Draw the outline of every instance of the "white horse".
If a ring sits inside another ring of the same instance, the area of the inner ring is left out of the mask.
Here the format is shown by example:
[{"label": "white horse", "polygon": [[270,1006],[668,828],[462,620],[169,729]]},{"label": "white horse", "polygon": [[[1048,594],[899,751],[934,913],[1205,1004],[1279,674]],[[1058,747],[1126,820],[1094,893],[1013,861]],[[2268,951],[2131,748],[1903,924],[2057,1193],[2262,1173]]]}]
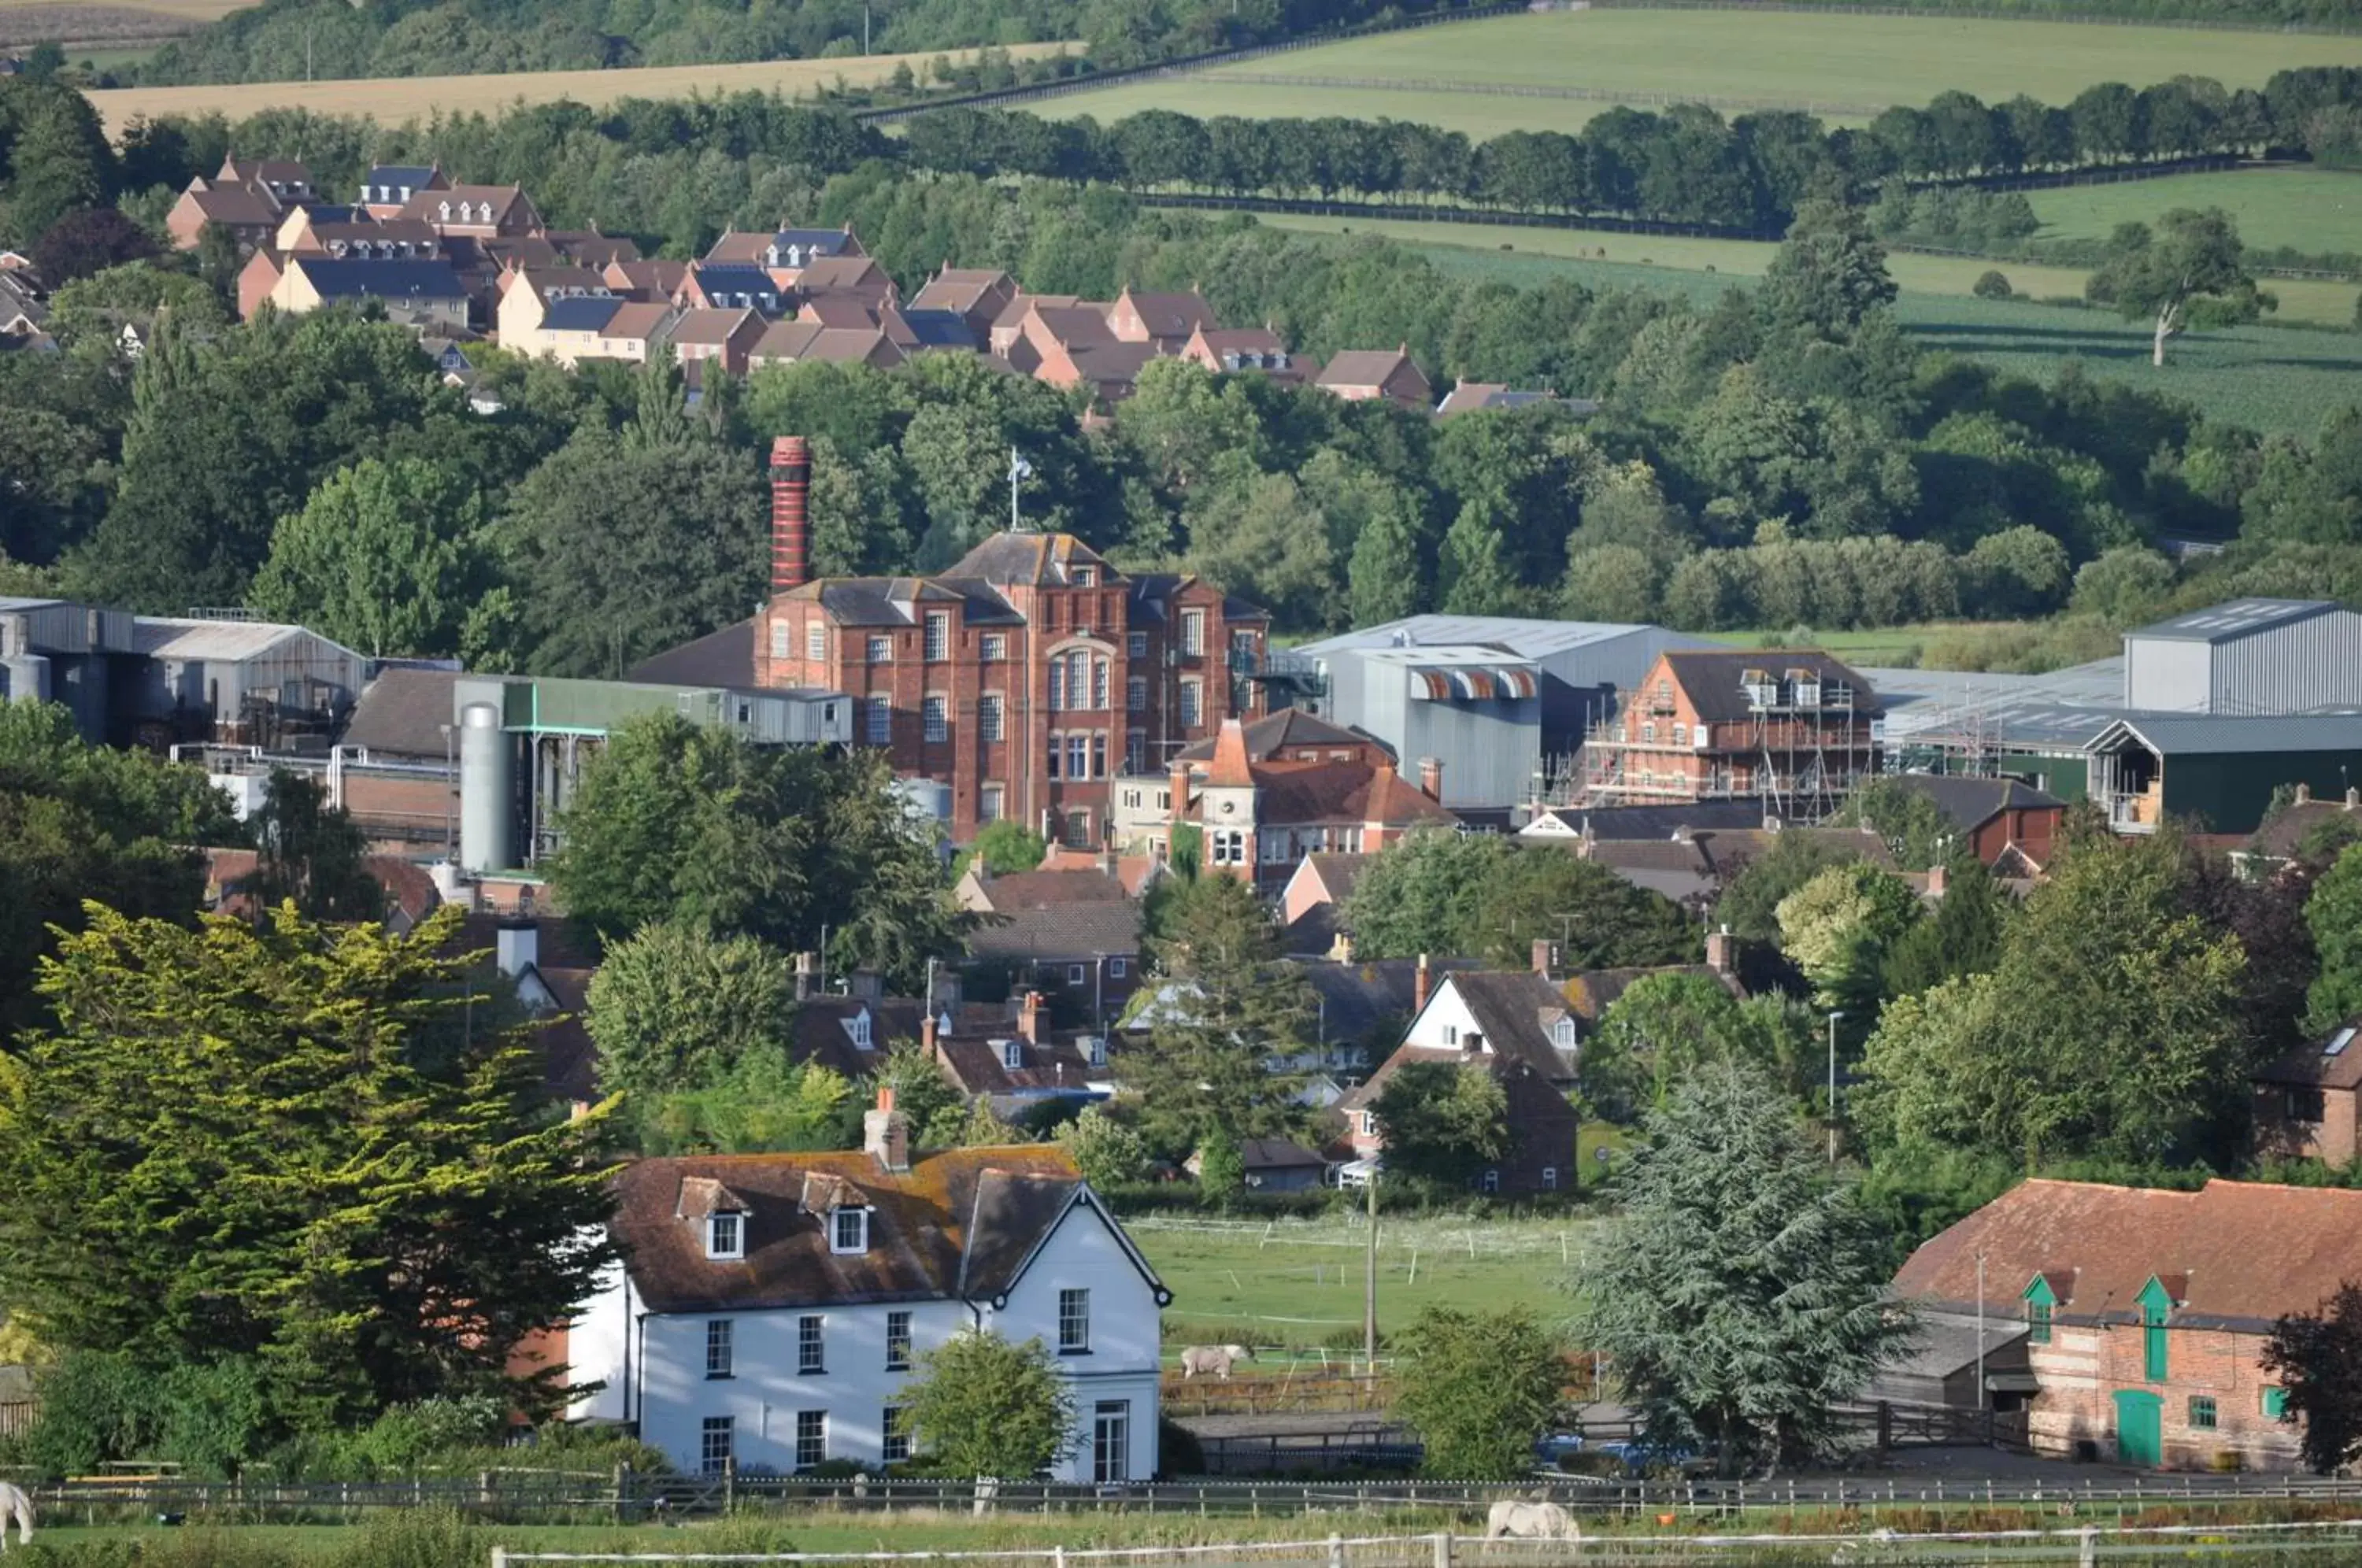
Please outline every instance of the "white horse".
[{"label": "white horse", "polygon": [[1581,1533],[1573,1517],[1560,1505],[1550,1502],[1531,1502],[1504,1499],[1490,1505],[1485,1539],[1490,1540],[1505,1538],[1581,1540]]},{"label": "white horse", "polygon": [[35,1518],[32,1501],[25,1491],[11,1484],[0,1481],[0,1552],[6,1550],[6,1526],[12,1518],[17,1527],[21,1542],[29,1543],[32,1536]]},{"label": "white horse", "polygon": [[1236,1362],[1251,1362],[1255,1359],[1250,1347],[1239,1343],[1221,1346],[1196,1346],[1185,1348],[1181,1354],[1180,1361],[1185,1381],[1199,1374],[1213,1375],[1228,1381]]}]

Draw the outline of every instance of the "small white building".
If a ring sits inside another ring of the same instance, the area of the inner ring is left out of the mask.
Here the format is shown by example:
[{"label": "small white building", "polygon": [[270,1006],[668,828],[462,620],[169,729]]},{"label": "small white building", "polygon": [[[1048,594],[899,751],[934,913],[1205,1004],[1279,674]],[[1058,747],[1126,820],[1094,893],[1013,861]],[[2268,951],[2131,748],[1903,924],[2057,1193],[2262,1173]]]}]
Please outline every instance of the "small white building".
[{"label": "small white building", "polygon": [[685,1472],[790,1473],[841,1460],[877,1468],[911,1457],[909,1439],[897,1430],[899,1394],[919,1354],[970,1329],[1044,1343],[1073,1389],[1079,1430],[1053,1478],[1083,1484],[1150,1479],[1158,1466],[1160,1312],[1171,1296],[1064,1151],[1054,1145],[961,1148],[911,1155],[907,1119],[892,1109],[890,1089],[868,1116],[862,1152],[659,1158],[635,1162],[618,1178],[617,1235],[626,1257],[568,1331],[567,1353],[575,1382],[604,1386],[575,1408],[577,1418],[628,1421]]}]

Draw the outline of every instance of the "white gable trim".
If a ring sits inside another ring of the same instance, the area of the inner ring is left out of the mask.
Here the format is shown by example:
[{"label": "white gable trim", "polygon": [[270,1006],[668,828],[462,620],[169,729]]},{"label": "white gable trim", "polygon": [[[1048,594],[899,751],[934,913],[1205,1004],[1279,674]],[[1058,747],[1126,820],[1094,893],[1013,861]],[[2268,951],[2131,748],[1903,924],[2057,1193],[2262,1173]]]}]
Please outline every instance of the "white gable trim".
[{"label": "white gable trim", "polygon": [[[1106,1211],[1102,1202],[1086,1183],[1078,1186],[1070,1202],[1056,1221],[1043,1231],[1001,1290],[988,1301],[996,1311],[1006,1308],[1011,1292],[1078,1209],[1091,1213],[1106,1229],[1151,1289],[1159,1309],[1169,1306],[1174,1297],[1120,1226]],[[972,1240],[975,1231],[973,1217],[968,1232]],[[963,1262],[963,1292],[965,1288],[966,1258]],[[978,1199],[980,1203],[982,1184],[978,1183]]]}]

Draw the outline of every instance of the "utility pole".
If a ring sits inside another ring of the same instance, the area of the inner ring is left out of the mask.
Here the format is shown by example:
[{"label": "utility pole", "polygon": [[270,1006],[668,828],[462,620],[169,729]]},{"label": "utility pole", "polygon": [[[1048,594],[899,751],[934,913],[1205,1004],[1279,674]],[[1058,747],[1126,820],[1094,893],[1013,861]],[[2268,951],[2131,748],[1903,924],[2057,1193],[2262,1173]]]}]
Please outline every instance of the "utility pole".
[{"label": "utility pole", "polygon": [[1977,1315],[1976,1331],[1977,1339],[1975,1363],[1976,1388],[1981,1410],[1986,1408],[1984,1360],[1985,1320],[1985,1253],[1981,1251],[1976,1255]]},{"label": "utility pole", "polygon": [[863,53],[866,56],[871,53],[871,7],[865,0],[864,10],[864,32]]},{"label": "utility pole", "polygon": [[1847,1015],[1841,1010],[1833,1010],[1828,1016],[1828,1162],[1833,1166],[1837,1164],[1838,1151],[1837,1052],[1838,1048],[1838,1022]]},{"label": "utility pole", "polygon": [[1371,1387],[1374,1388],[1374,1364],[1377,1346],[1376,1305],[1378,1265],[1378,1171],[1374,1154],[1365,1179],[1368,1234],[1365,1248],[1365,1280],[1364,1332],[1365,1370]]},{"label": "utility pole", "polygon": [[1033,473],[1032,466],[1020,455],[1013,445],[1010,449],[1010,464],[1009,471],[1010,503],[1010,532],[1015,533],[1023,531],[1020,514],[1020,484]]}]

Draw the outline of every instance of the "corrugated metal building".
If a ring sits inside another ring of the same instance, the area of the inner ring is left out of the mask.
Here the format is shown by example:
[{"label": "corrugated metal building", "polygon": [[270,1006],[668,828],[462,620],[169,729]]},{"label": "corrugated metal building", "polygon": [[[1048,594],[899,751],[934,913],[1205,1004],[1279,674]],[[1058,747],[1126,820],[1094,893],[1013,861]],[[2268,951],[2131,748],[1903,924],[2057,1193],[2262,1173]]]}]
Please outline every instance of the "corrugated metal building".
[{"label": "corrugated metal building", "polygon": [[2125,634],[2124,706],[2129,710],[2218,714],[2293,714],[2334,706],[2362,705],[2362,616],[2330,602],[2246,598],[2182,614]]},{"label": "corrugated metal building", "polygon": [[206,740],[277,748],[295,744],[299,736],[316,736],[322,746],[357,701],[370,673],[367,657],[297,625],[230,619],[138,617],[134,630],[135,650],[142,657],[133,705],[143,731],[169,730],[171,741]]},{"label": "corrugated metal building", "polygon": [[1319,678],[1297,701],[1335,723],[1363,731],[1390,745],[1407,770],[1423,756],[1444,760],[1443,804],[1457,811],[1502,811],[1534,799],[1547,767],[1567,767],[1589,723],[1612,710],[1617,693],[1637,683],[1663,650],[1719,646],[1652,625],[1430,614],[1411,617],[1306,645],[1285,657],[1311,667]]},{"label": "corrugated metal building", "polygon": [[2135,713],[2117,721],[2092,743],[2092,796],[2106,809],[2112,825],[2120,833],[2151,833],[2168,816],[2216,834],[2246,834],[2259,826],[2276,789],[2306,784],[2315,797],[2337,799],[2362,779],[2362,715],[2223,716]]},{"label": "corrugated metal building", "polygon": [[94,744],[130,738],[115,721],[116,690],[138,659],[131,613],[59,600],[0,596],[0,701],[59,701],[70,710],[83,738]]}]

